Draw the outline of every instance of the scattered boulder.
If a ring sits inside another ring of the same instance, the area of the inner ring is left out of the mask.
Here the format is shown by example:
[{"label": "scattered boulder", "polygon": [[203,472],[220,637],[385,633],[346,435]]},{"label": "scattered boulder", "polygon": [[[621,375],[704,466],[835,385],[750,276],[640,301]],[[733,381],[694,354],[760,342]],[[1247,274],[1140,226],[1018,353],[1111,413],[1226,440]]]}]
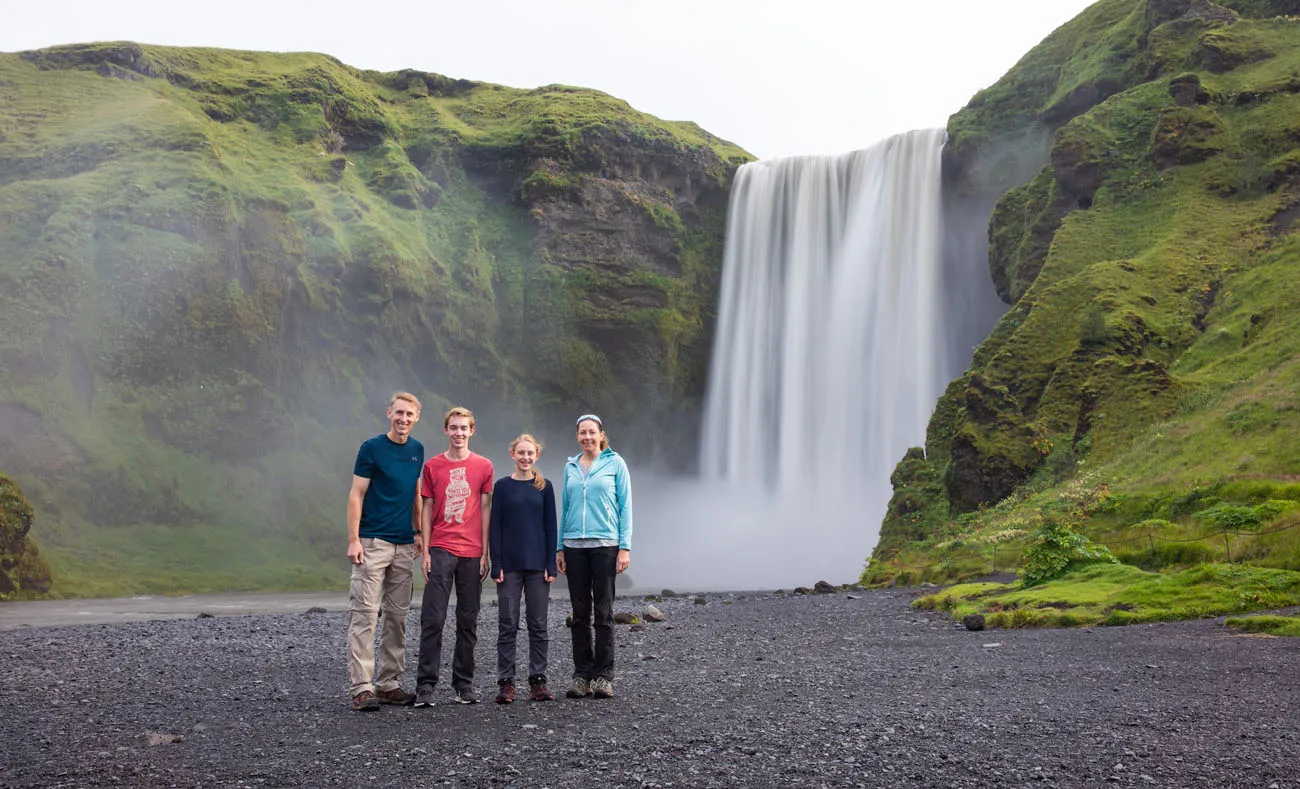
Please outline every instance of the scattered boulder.
[{"label": "scattered boulder", "polygon": [[208,612],[200,612],[196,617],[196,619],[205,619],[214,618],[214,615]]},{"label": "scattered boulder", "polygon": [[819,579],[814,586],[814,592],[817,594],[832,594],[837,592],[840,590],[828,582]]},{"label": "scattered boulder", "polygon": [[614,624],[628,625],[639,624],[641,621],[639,616],[630,612],[619,612],[614,614],[613,618]]},{"label": "scattered boulder", "polygon": [[663,589],[660,594],[660,597],[665,598],[673,598],[679,596],[676,592],[670,589]]},{"label": "scattered boulder", "polygon": [[143,744],[150,746],[157,746],[166,744],[179,743],[184,742],[184,737],[179,735],[155,731],[146,730],[139,735],[137,739]]},{"label": "scattered boulder", "polygon": [[629,632],[641,632],[645,630],[645,626],[642,624],[634,624],[629,627]]},{"label": "scattered boulder", "polygon": [[701,596],[694,597],[694,605],[706,605],[707,601],[705,597]]},{"label": "scattered boulder", "polygon": [[811,590],[806,587],[799,586],[794,588],[793,594],[798,595],[807,595],[812,593]]},{"label": "scattered boulder", "polygon": [[661,622],[665,621],[665,617],[661,610],[651,604],[645,604],[643,611],[643,617],[646,622]]},{"label": "scattered boulder", "polygon": [[314,606],[307,609],[306,614],[322,614],[327,613],[326,609],[322,607],[318,606]]},{"label": "scattered boulder", "polygon": [[963,617],[962,623],[968,631],[976,632],[983,631],[986,626],[985,617],[981,614],[970,614]]}]

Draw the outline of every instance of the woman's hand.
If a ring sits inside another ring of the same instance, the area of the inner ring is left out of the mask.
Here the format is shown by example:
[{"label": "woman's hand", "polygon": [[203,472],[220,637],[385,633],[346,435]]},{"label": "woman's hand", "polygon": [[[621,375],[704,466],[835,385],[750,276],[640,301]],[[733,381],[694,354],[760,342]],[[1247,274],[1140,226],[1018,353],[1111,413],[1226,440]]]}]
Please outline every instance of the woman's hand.
[{"label": "woman's hand", "polygon": [[504,579],[504,570],[498,570],[498,572],[493,578],[494,581],[499,584],[503,583]]},{"label": "woman's hand", "polygon": [[563,575],[566,574],[566,570],[565,559],[563,550],[559,550],[556,555],[556,564],[558,572]]},{"label": "woman's hand", "polygon": [[556,576],[552,575],[547,570],[543,570],[545,583],[551,583],[555,580]]},{"label": "woman's hand", "polygon": [[618,552],[616,562],[616,573],[622,573],[630,567],[630,551],[625,549],[620,549]]}]

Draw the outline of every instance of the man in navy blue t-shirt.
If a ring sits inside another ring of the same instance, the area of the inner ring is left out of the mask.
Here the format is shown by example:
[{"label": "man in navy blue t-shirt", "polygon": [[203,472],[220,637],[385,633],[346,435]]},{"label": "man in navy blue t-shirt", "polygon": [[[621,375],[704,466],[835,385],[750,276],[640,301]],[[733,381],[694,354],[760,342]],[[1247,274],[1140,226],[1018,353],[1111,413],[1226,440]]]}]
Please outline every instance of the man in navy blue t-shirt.
[{"label": "man in navy blue t-shirt", "polygon": [[[410,434],[420,415],[420,403],[414,395],[401,391],[392,396],[386,413],[391,425],[388,432],[365,441],[358,451],[347,509],[348,557],[352,564],[349,610],[348,659],[351,706],[356,711],[377,711],[381,703],[407,705],[415,698],[401,688],[400,677],[404,669],[407,614],[412,594],[414,559],[422,553],[419,544],[420,509],[419,480],[424,461],[424,446]],[[378,611],[384,612],[378,669],[375,673],[374,632]]]}]

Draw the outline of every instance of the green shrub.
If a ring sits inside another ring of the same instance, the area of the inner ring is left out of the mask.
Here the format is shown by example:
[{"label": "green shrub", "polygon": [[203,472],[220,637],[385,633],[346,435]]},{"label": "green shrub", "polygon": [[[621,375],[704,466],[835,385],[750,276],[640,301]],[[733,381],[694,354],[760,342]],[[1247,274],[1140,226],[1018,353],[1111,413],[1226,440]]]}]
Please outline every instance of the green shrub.
[{"label": "green shrub", "polygon": [[1021,570],[1021,588],[1028,588],[1060,576],[1069,569],[1100,562],[1118,563],[1108,548],[1097,544],[1075,531],[1066,519],[1049,519],[1034,535],[1025,554]]}]

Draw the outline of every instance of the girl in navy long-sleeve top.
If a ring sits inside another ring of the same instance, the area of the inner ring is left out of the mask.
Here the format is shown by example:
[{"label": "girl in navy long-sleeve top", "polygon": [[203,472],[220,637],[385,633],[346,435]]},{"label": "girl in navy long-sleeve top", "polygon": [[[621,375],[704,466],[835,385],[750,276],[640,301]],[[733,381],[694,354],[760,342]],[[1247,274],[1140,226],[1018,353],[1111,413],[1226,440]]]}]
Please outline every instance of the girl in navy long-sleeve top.
[{"label": "girl in navy long-sleeve top", "polygon": [[524,433],[511,443],[510,454],[515,466],[513,473],[495,482],[490,514],[489,535],[491,565],[490,574],[497,584],[499,619],[498,652],[498,703],[511,703],[515,697],[515,658],[521,591],[525,599],[529,636],[529,672],[530,698],[535,701],[552,700],[546,676],[548,646],[547,617],[550,584],[557,575],[555,547],[557,536],[557,523],[554,490],[535,467],[543,445],[530,435]]}]

